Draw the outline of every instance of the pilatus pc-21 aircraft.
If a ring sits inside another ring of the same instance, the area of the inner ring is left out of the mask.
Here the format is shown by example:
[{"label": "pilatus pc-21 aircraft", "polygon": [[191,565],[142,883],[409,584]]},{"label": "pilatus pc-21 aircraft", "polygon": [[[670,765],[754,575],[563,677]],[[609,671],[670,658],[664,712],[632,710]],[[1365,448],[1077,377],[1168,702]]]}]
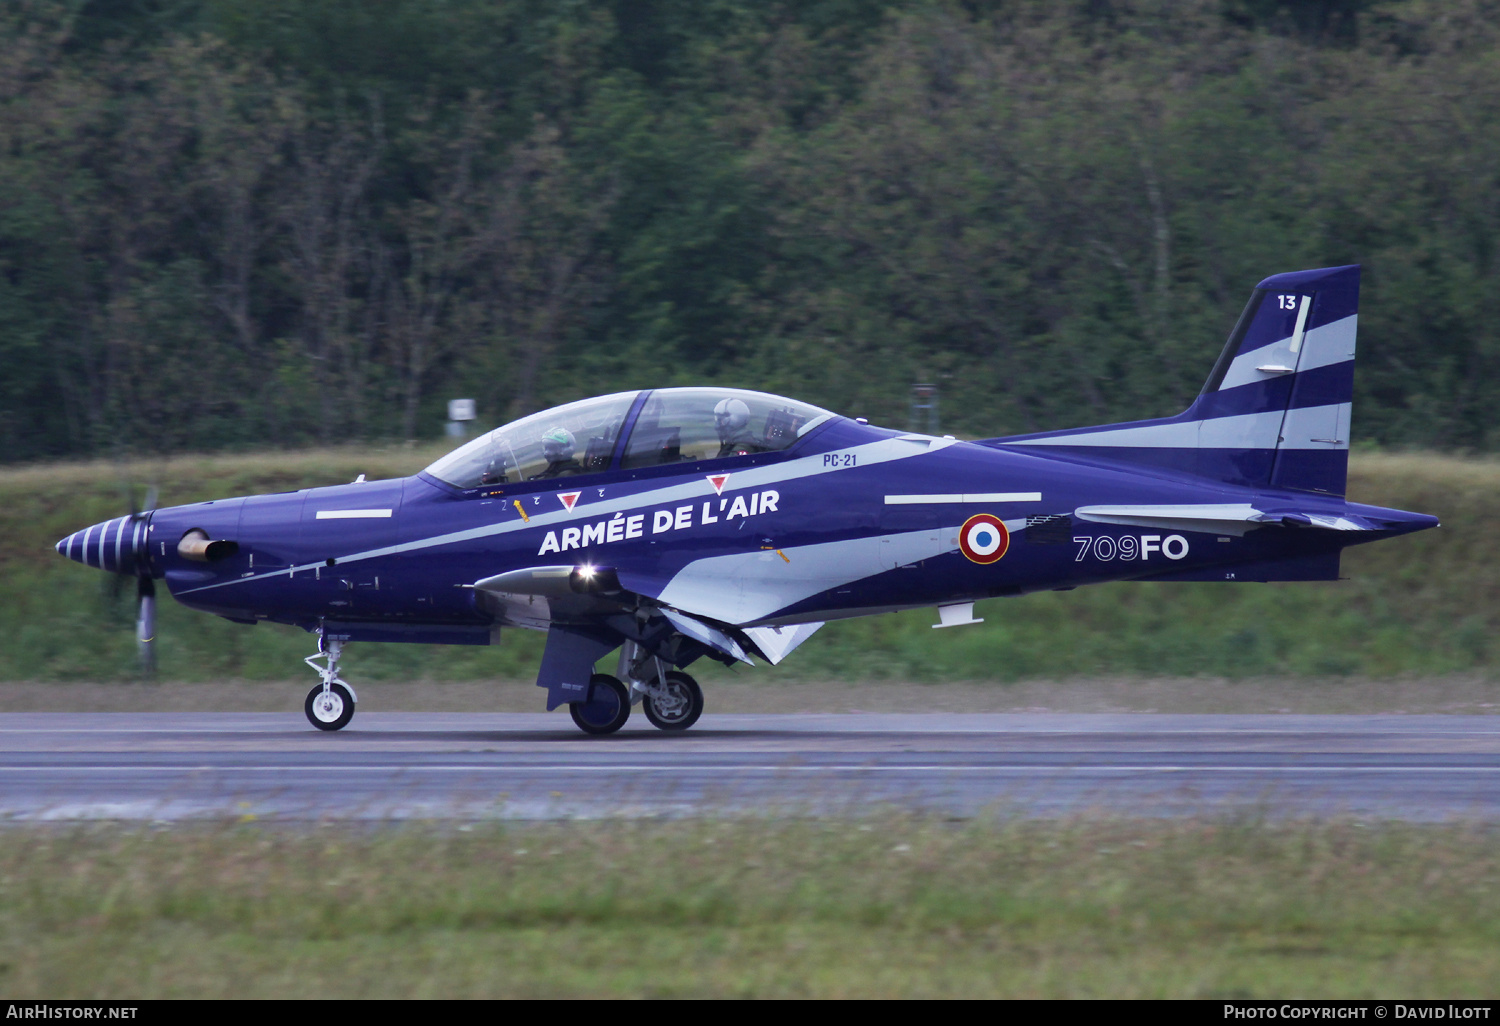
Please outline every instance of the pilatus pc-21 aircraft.
[{"label": "pilatus pc-21 aircraft", "polygon": [[[140,639],[152,636],[154,581],[162,579],[180,603],[239,622],[292,623],[318,635],[319,654],[307,658],[322,680],[306,697],[306,716],[320,730],[344,728],[355,712],[356,692],[338,676],[342,647],[354,641],[495,644],[507,626],[547,632],[538,680],[550,709],[566,704],[580,729],[601,735],[621,728],[636,702],[661,730],[685,730],[703,711],[702,690],[683,669],[698,659],[778,663],[829,620],[924,606],[937,607],[941,628],[972,623],[975,600],[1117,580],[1246,582],[1336,580],[1343,548],[1436,526],[1435,517],[1345,501],[1359,282],[1357,265],[1275,275],[1257,286],[1196,402],[1176,417],[973,441],[888,430],[779,396],[716,387],[662,388],[580,400],[503,426],[461,447],[413,477],[153,509],[89,527],[56,544],[68,558],[138,579]],[[595,663],[619,649],[616,674],[596,673]]]}]

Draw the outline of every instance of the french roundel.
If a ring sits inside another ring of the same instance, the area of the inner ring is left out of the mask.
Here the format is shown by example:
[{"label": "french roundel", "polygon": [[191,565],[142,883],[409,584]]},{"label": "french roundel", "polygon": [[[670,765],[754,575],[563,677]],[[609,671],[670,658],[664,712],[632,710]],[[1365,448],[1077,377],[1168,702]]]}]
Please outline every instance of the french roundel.
[{"label": "french roundel", "polygon": [[1009,544],[1009,532],[1001,521],[991,514],[978,514],[966,520],[959,533],[959,547],[967,559],[980,564],[989,564],[997,561],[1005,555]]}]

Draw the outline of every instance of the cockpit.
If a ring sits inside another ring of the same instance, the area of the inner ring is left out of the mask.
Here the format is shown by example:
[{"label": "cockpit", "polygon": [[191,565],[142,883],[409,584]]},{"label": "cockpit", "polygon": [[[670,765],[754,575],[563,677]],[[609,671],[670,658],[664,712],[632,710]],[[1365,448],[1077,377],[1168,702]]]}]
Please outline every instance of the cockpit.
[{"label": "cockpit", "polygon": [[426,469],[431,476],[462,489],[546,480],[612,469],[639,469],[679,463],[721,459],[783,450],[834,415],[809,404],[760,392],[728,388],[690,387],[619,393],[583,400],[537,413],[498,428],[462,446]]}]

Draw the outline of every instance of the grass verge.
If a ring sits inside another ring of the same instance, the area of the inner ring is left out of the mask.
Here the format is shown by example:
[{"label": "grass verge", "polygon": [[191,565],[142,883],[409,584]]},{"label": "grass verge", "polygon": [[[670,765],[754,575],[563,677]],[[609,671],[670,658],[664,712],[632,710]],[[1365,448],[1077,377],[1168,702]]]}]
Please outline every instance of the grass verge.
[{"label": "grass verge", "polygon": [[660,823],[579,823],[514,827],[268,830],[249,824],[163,829],[8,829],[0,833],[0,984],[11,997],[693,997],[1494,997],[1500,977],[1500,875],[1492,833],[1466,827],[1320,822],[1274,825],[1245,821],[993,821],[958,824],[900,817],[857,822],[700,820]]}]

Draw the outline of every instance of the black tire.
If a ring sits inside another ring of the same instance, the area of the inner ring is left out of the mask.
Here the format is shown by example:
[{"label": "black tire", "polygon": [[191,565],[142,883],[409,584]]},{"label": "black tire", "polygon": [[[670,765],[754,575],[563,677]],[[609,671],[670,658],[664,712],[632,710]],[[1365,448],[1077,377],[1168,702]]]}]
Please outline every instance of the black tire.
[{"label": "black tire", "polygon": [[645,714],[650,722],[659,729],[667,731],[683,731],[692,726],[702,714],[704,703],[702,691],[695,679],[682,671],[669,671],[665,676],[666,688],[681,702],[665,712],[659,710],[650,694],[644,695],[642,703]]},{"label": "black tire", "polygon": [[610,734],[620,729],[629,718],[631,705],[629,694],[624,684],[615,677],[604,674],[595,674],[591,678],[588,701],[569,704],[569,711],[576,725],[586,733],[597,735]]},{"label": "black tire", "polygon": [[338,731],[350,722],[355,712],[355,698],[343,684],[335,683],[330,686],[328,699],[324,700],[324,689],[321,684],[316,686],[308,693],[304,707],[306,716],[311,724],[323,731]]}]

